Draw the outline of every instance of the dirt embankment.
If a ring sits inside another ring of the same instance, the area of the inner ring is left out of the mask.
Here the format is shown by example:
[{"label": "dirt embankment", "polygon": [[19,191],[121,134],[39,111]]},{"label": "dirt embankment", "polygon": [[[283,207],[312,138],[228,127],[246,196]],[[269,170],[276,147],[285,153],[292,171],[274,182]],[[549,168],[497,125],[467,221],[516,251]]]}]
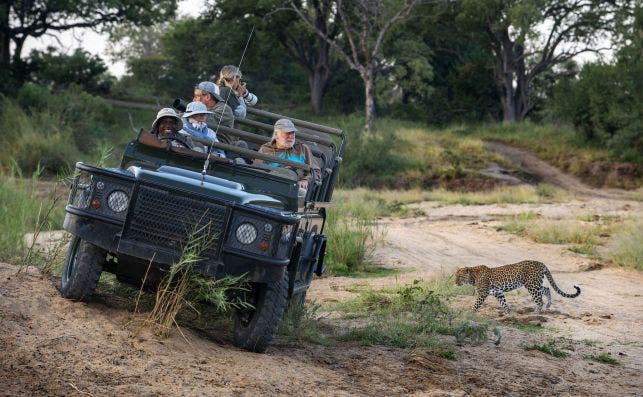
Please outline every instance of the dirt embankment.
[{"label": "dirt embankment", "polygon": [[[348,345],[324,346],[309,344],[293,347],[278,339],[266,354],[253,354],[232,347],[227,329],[209,329],[207,336],[185,328],[163,341],[144,331],[136,335],[143,316],[129,312],[123,304],[99,294],[86,304],[61,299],[51,280],[30,269],[19,276],[15,265],[0,264],[0,395],[188,396],[221,395],[486,396],[643,396],[643,274],[637,271],[610,267],[593,259],[568,251],[565,246],[541,244],[495,230],[501,216],[530,211],[552,218],[573,219],[578,215],[643,217],[643,204],[620,199],[609,192],[593,194],[568,203],[535,205],[439,206],[433,203],[418,204],[428,215],[410,219],[385,219],[380,222],[386,233],[385,242],[373,255],[383,265],[400,269],[400,275],[373,279],[330,277],[314,281],[308,299],[323,303],[350,297],[349,287],[358,283],[385,286],[448,275],[459,265],[489,264],[498,265],[531,258],[545,262],[562,290],[571,291],[573,283],[581,286],[583,294],[572,300],[553,293],[551,309],[535,316],[528,293],[522,292],[507,295],[514,314],[505,317],[496,301],[488,298],[480,313],[501,323],[502,340],[498,347],[491,340],[479,346],[457,345],[458,361],[440,359],[421,349],[404,350],[392,348]],[[569,357],[555,358],[539,351],[525,351],[524,346],[542,344],[553,338]],[[530,333],[508,325],[512,323],[541,324],[545,332]],[[620,363],[614,366],[586,359],[607,352]],[[469,308],[475,298],[465,295],[449,302],[453,307]],[[339,326],[332,319],[324,319],[329,330]]]}]

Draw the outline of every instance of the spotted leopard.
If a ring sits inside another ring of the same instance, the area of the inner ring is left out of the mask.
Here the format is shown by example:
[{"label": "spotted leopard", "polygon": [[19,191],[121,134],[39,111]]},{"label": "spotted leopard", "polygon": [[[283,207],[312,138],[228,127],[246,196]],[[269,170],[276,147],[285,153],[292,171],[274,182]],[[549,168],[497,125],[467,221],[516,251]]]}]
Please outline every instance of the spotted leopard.
[{"label": "spotted leopard", "polygon": [[551,296],[549,288],[543,286],[543,280],[546,276],[552,288],[559,294],[568,298],[574,298],[580,295],[581,289],[575,285],[576,293],[568,294],[559,289],[547,267],[541,262],[528,260],[493,268],[481,266],[457,268],[455,282],[458,286],[467,283],[475,286],[477,297],[473,310],[478,310],[488,295],[492,295],[496,297],[507,314],[510,310],[503,293],[525,286],[531,295],[538,313],[542,310],[543,302],[542,296],[545,295],[548,301],[545,308],[549,308],[551,304]]}]

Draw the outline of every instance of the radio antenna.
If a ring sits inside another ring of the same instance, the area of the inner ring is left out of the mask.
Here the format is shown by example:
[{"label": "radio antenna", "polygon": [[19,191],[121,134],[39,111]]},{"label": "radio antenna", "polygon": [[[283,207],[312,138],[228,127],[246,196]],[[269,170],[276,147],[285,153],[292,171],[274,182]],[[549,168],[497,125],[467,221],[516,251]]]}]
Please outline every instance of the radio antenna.
[{"label": "radio antenna", "polygon": [[[201,185],[203,185],[209,163],[214,141],[212,141],[208,149],[208,153],[206,158],[202,172],[202,176]],[[246,52],[255,29],[255,27],[253,24],[251,31],[248,36],[244,49],[237,67],[237,70],[240,70],[241,65],[245,57]],[[222,114],[218,119],[217,126],[215,130],[215,136],[217,135],[223,116]],[[232,89],[226,90],[227,94],[223,104],[227,105]]]}]

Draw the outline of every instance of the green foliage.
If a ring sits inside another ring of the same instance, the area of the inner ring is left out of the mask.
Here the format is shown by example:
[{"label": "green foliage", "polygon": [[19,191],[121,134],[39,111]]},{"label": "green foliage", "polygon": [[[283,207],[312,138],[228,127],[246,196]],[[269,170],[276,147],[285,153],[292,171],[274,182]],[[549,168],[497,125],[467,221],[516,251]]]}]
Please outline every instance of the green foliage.
[{"label": "green foliage", "polygon": [[326,345],[332,343],[332,339],[322,334],[320,321],[322,317],[319,311],[321,306],[317,304],[303,305],[291,304],[288,309],[279,327],[278,333],[283,340],[295,345],[300,345],[304,342],[311,342]]},{"label": "green foliage", "polygon": [[541,345],[537,344],[534,344],[530,346],[524,346],[523,349],[527,351],[537,350],[555,357],[558,358],[566,358],[569,354],[561,350],[557,345],[555,339],[551,339],[545,343]]},{"label": "green foliage", "polygon": [[249,291],[244,282],[245,275],[236,277],[230,276],[219,279],[210,279],[204,278],[197,274],[193,268],[201,259],[201,254],[219,238],[219,234],[211,229],[210,222],[196,226],[188,235],[179,260],[171,266],[170,270],[160,283],[157,289],[154,306],[148,315],[147,322],[151,327],[154,333],[162,337],[167,337],[173,327],[177,322],[176,317],[184,307],[189,307],[196,311],[195,303],[202,302],[222,312],[237,308],[245,308],[250,305],[243,300],[241,292]]},{"label": "green foliage", "polygon": [[[0,53],[0,63],[3,67],[3,78],[0,84],[0,93],[13,92],[29,79],[29,68],[22,58],[23,45],[26,39],[37,37],[55,32],[63,32],[79,26],[90,27],[97,30],[107,29],[125,21],[145,26],[160,21],[172,18],[176,9],[177,0],[141,0],[133,1],[87,0],[68,1],[44,0],[36,6],[19,2],[9,2],[4,4],[2,8],[3,18],[3,28],[0,34],[0,40],[3,44],[3,49]],[[69,59],[70,65],[81,71],[72,55]],[[42,65],[46,68],[58,68],[58,65]],[[58,77],[67,72],[60,68]]]},{"label": "green foliage", "polygon": [[349,212],[346,208],[338,207],[329,209],[327,213],[325,231],[328,241],[327,245],[326,262],[331,272],[339,274],[352,274],[367,271],[369,267],[368,257],[372,252],[375,246],[376,241],[374,240],[376,236],[372,220],[362,217],[358,214]]},{"label": "green foliage", "polygon": [[455,328],[454,333],[455,338],[457,343],[462,343],[469,338],[472,344],[477,345],[484,343],[488,339],[487,334],[488,328],[488,324],[475,322],[476,321],[465,321]]},{"label": "green foliage", "polygon": [[609,352],[605,353],[605,352],[598,355],[588,355],[584,356],[584,358],[590,360],[598,362],[605,363],[611,365],[620,365],[620,363],[614,358],[613,358]]},{"label": "green foliage", "polygon": [[78,85],[88,92],[96,94],[105,94],[109,92],[112,82],[105,74],[107,67],[100,57],[78,48],[70,55],[62,53],[56,53],[55,48],[49,47],[46,52],[34,50],[30,53],[28,61],[31,70],[32,80],[42,85],[51,86],[58,90],[67,88],[73,84]]},{"label": "green foliage", "polygon": [[643,83],[640,78],[643,73],[643,56],[640,50],[643,40],[640,35],[643,24],[643,12],[640,4],[635,8],[634,19],[630,15],[626,20],[635,23],[625,23],[622,30],[624,44],[617,54],[615,62],[586,64],[581,71],[577,79],[567,79],[560,81],[554,92],[554,98],[550,105],[555,113],[560,119],[573,123],[586,141],[604,145],[613,150],[620,159],[637,163],[643,162],[643,98],[640,94],[643,90]]},{"label": "green foliage", "polygon": [[580,245],[576,245],[569,248],[569,251],[585,255],[595,255],[596,253],[596,249],[594,245],[588,244],[584,244]]},{"label": "green foliage", "polygon": [[352,290],[359,295],[351,300],[344,302],[340,305],[340,310],[365,318],[366,323],[352,327],[348,332],[340,336],[340,340],[356,341],[365,345],[379,344],[404,348],[436,346],[436,334],[452,334],[451,323],[452,313],[428,284],[415,280],[412,284],[376,290],[369,286]]},{"label": "green foliage", "polygon": [[12,174],[0,174],[0,224],[0,261],[9,261],[23,256],[29,244],[25,244],[23,237],[26,233],[33,232],[38,225],[40,231],[58,230],[62,225],[64,210],[59,206],[55,206],[49,211],[42,211],[51,207],[51,204],[55,204],[55,197],[39,197],[38,192],[39,174],[34,172],[31,179],[24,179],[18,169],[14,167]]},{"label": "green foliage", "polygon": [[4,97],[0,97],[0,127],[4,132],[0,138],[0,169],[7,170],[13,160],[24,173],[31,173],[37,169],[42,169],[45,174],[55,174],[67,171],[76,161],[93,159],[96,152],[108,142],[118,148],[119,152],[124,149],[125,143],[135,136],[130,126],[129,115],[134,115],[134,127],[139,128],[150,124],[154,117],[154,111],[114,108],[101,98],[88,94],[76,86],[72,86],[67,90],[53,94],[45,87],[29,83],[20,88],[16,102]]}]

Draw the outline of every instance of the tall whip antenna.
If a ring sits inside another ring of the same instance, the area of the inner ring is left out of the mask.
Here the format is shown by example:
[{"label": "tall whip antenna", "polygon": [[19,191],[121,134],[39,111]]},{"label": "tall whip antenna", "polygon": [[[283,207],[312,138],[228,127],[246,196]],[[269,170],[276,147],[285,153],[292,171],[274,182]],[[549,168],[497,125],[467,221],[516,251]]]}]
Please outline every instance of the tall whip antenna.
[{"label": "tall whip antenna", "polygon": [[[214,139],[210,144],[208,150],[208,154],[206,158],[202,172],[202,178],[201,185],[203,185],[209,163],[214,141]],[[237,67],[237,70],[240,70],[241,65],[245,57],[246,52],[250,41],[255,29],[253,24],[251,31],[248,36],[244,49]],[[217,126],[215,132],[215,137],[217,134],[223,118],[223,113],[218,119]],[[227,94],[225,99],[224,104],[227,105],[232,89],[227,90]]]}]

